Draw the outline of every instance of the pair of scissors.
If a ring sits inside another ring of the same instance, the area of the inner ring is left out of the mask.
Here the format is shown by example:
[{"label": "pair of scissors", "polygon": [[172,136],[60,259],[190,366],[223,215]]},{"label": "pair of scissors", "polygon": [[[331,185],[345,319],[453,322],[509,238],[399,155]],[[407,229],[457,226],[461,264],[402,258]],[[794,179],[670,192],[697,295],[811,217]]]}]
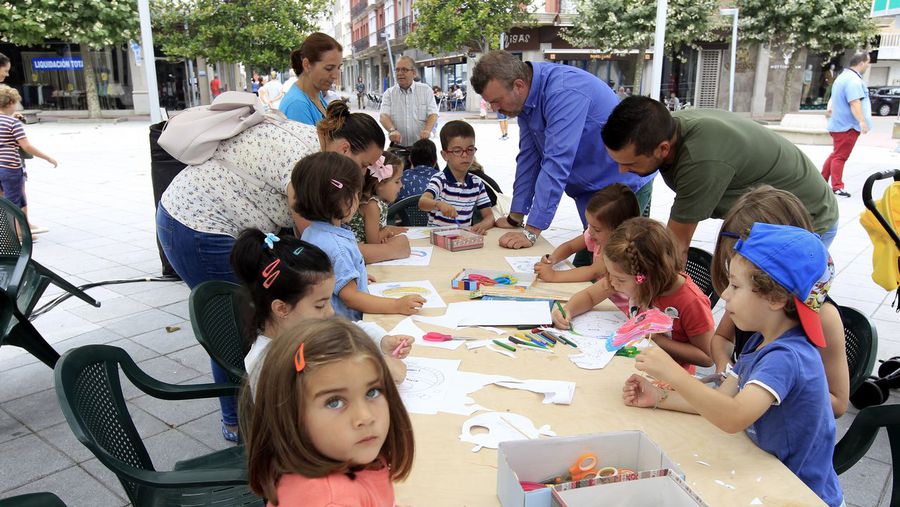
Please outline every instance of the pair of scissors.
[{"label": "pair of scissors", "polygon": [[556,476],[550,478],[541,482],[545,484],[559,484],[564,482],[579,481],[586,478],[594,478],[600,473],[597,467],[598,461],[596,454],[589,452],[579,456],[574,464],[569,467],[566,473]]},{"label": "pair of scissors", "polygon": [[454,336],[446,334],[435,332],[427,332],[423,337],[424,341],[435,342],[444,342],[454,340],[481,340],[486,338],[478,338],[458,336]]}]

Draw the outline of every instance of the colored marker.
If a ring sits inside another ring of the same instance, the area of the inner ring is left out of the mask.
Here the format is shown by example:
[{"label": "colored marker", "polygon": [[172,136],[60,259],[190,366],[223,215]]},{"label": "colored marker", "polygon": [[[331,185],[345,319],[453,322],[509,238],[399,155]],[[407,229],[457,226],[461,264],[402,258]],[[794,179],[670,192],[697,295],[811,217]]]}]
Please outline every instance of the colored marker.
[{"label": "colored marker", "polygon": [[[559,310],[561,314],[564,319],[568,319],[566,313],[561,304],[559,300],[557,300],[556,303],[557,307]],[[574,327],[570,321],[569,325],[572,332],[575,332]]]},{"label": "colored marker", "polygon": [[518,345],[527,346],[537,348],[543,348],[541,346],[531,342],[530,341],[522,340],[518,338],[510,336],[508,339],[511,342]]},{"label": "colored marker", "polygon": [[401,349],[407,345],[408,343],[407,339],[402,339],[401,341],[391,354],[395,358],[399,358]]},{"label": "colored marker", "polygon": [[576,344],[561,334],[558,334],[546,329],[542,331],[549,335],[554,337],[558,340],[561,341],[567,345],[571,346],[575,348],[578,348],[577,344]]},{"label": "colored marker", "polygon": [[513,352],[517,351],[515,347],[494,338],[493,343],[503,348],[511,351]]},{"label": "colored marker", "polygon": [[552,345],[556,344],[558,340],[554,338],[550,335],[546,333],[540,332],[542,331],[533,332],[533,334],[540,337],[545,340],[549,341]]},{"label": "colored marker", "polygon": [[532,333],[527,333],[526,336],[533,340],[531,341],[536,341],[540,344],[551,347],[555,346],[556,342],[552,340],[548,340],[548,339],[538,334]]}]

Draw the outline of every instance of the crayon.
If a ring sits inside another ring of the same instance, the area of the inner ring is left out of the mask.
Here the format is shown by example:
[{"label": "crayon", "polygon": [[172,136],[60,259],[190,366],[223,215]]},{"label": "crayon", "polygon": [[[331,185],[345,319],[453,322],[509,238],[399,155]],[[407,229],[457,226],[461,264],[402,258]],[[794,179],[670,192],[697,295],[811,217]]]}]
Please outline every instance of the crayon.
[{"label": "crayon", "polygon": [[495,344],[502,347],[503,348],[511,351],[513,352],[517,351],[515,347],[496,339],[493,340],[494,345]]}]

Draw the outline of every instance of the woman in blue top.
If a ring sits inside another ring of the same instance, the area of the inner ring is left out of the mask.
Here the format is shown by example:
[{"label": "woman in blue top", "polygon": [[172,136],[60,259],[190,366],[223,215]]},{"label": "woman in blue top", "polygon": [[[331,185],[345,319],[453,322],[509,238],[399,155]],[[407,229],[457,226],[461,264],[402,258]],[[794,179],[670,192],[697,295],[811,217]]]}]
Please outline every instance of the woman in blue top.
[{"label": "woman in blue top", "polygon": [[300,46],[291,53],[291,66],[298,78],[286,93],[280,104],[279,108],[289,119],[313,126],[324,118],[327,105],[324,95],[340,76],[343,48],[335,39],[323,33],[314,32]]}]

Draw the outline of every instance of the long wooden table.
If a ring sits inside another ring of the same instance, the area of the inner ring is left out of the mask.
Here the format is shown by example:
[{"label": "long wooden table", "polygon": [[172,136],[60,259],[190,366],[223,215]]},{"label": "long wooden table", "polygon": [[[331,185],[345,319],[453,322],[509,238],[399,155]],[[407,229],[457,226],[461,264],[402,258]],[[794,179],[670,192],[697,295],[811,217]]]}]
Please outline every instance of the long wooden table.
[{"label": "long wooden table", "polygon": [[[824,505],[822,501],[776,458],[760,449],[743,433],[731,435],[719,430],[700,416],[667,411],[628,407],[620,399],[625,378],[635,371],[632,358],[617,357],[602,370],[581,370],[565,357],[576,349],[557,346],[553,355],[519,350],[513,359],[483,348],[469,351],[464,345],[453,351],[421,346],[413,346],[412,356],[461,360],[460,371],[508,375],[522,379],[568,380],[577,383],[572,405],[543,405],[542,395],[490,385],[470,395],[476,402],[494,411],[509,411],[529,416],[537,427],[547,423],[559,436],[626,430],[642,430],[685,472],[687,484],[711,506],[747,506],[757,497],[767,506],[793,506]],[[427,506],[494,506],[499,504],[496,494],[497,452],[488,448],[473,454],[472,445],[458,440],[462,425],[468,416],[440,413],[436,415],[410,414],[415,428],[416,456],[412,474],[408,480],[395,486],[398,505]],[[504,256],[542,255],[553,249],[543,238],[531,249],[514,251],[499,247],[498,238],[505,231],[494,229],[488,232],[483,249],[452,253],[435,246],[430,266],[424,267],[369,266],[369,271],[379,282],[429,279],[447,303],[467,300],[468,292],[450,289],[450,280],[463,268],[509,269]],[[574,293],[587,283],[553,284],[538,282],[536,286]],[[375,320],[389,330],[403,318],[398,316],[368,315],[366,320]],[[497,337],[492,332],[471,328],[465,334],[474,336]],[[423,315],[441,315],[445,309],[424,310]],[[429,245],[428,240],[416,240],[411,243],[417,246]],[[715,481],[735,486],[733,490]],[[438,329],[420,325],[425,330]]]}]

